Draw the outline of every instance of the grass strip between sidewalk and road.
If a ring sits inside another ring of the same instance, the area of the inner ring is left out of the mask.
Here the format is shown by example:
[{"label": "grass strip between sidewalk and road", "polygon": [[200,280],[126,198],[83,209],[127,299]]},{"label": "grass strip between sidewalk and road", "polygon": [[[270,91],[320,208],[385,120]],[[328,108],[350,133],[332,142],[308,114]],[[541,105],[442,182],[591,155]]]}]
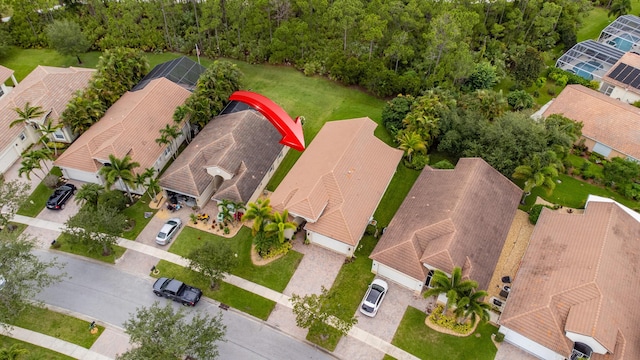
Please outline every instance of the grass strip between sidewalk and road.
[{"label": "grass strip between sidewalk and road", "polygon": [[187,226],[186,225],[169,249],[169,251],[183,257],[187,257],[191,251],[198,249],[205,241],[219,241],[228,245],[237,256],[238,260],[238,265],[230,272],[232,274],[268,288],[279,292],[283,292],[290,280],[299,264],[302,259],[303,255],[295,251],[290,251],[283,257],[263,266],[254,265],[251,259],[251,250],[252,238],[251,231],[248,227],[244,226],[240,229],[237,235],[232,238],[227,238],[206,232]]},{"label": "grass strip between sidewalk and road", "polygon": [[188,284],[199,288],[203,291],[203,295],[255,317],[266,321],[277,303],[230,284],[224,282],[220,282],[215,290],[210,289],[208,280],[196,272],[161,259],[155,268],[160,272],[156,275],[150,274],[156,278],[161,277],[175,278]]},{"label": "grass strip between sidewalk and road", "polygon": [[0,348],[4,348],[9,349],[12,345],[17,344],[19,345],[19,348],[24,349],[28,351],[28,353],[20,356],[16,359],[25,360],[40,360],[44,359],[49,360],[74,360],[75,358],[67,356],[57,352],[29,343],[16,339],[6,336],[0,335]]},{"label": "grass strip between sidewalk and road", "polygon": [[16,320],[9,324],[12,325],[37,332],[69,342],[85,348],[90,349],[99,336],[104,330],[103,326],[97,326],[98,330],[96,334],[90,334],[90,323],[86,321],[64,314],[51,310],[33,305],[27,305],[26,309],[22,312]]}]

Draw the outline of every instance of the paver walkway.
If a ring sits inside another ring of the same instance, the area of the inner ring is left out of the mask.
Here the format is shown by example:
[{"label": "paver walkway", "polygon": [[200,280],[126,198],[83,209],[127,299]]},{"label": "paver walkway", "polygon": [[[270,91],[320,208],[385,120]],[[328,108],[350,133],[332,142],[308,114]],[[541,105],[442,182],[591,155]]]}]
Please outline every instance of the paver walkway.
[{"label": "paver walkway", "polygon": [[[399,360],[413,360],[418,358],[407,352],[394,346],[388,342],[355,326],[351,330],[348,335],[382,352],[390,355]],[[290,297],[286,295],[233,275],[227,275],[223,281],[273,301],[282,306],[291,309]],[[155,247],[126,239],[121,238],[117,241],[119,246],[183,266],[187,266],[188,261],[180,256]],[[55,231],[61,231],[65,225],[58,223],[46,220],[17,215],[15,215],[12,221]]]}]

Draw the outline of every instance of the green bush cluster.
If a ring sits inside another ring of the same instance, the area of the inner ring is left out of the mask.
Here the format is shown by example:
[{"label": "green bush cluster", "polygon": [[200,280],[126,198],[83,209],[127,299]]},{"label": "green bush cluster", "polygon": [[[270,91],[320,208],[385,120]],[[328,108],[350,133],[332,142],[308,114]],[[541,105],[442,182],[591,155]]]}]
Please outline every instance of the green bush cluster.
[{"label": "green bush cluster", "polygon": [[429,317],[430,321],[438,326],[446,328],[460,334],[468,334],[471,330],[471,323],[459,324],[456,318],[447,316],[448,315],[443,314],[444,306],[439,304],[434,310]]},{"label": "green bush cluster", "polygon": [[596,81],[592,81],[585,79],[582,77],[564,70],[554,67],[550,67],[547,74],[548,78],[552,80],[559,86],[563,87],[569,84],[578,84],[597,90],[600,84]]}]

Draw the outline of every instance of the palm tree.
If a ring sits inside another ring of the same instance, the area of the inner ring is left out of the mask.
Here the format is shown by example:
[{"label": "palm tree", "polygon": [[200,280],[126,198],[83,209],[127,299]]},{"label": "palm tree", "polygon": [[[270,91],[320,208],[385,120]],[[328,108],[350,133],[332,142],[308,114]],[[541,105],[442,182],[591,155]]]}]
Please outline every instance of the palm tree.
[{"label": "palm tree", "polygon": [[39,105],[34,107],[30,106],[30,102],[26,102],[23,109],[17,107],[13,110],[18,114],[19,118],[11,122],[9,126],[10,128],[18,124],[32,124],[31,120],[37,118],[41,117],[45,113]]},{"label": "palm tree", "polygon": [[297,225],[293,222],[288,221],[288,210],[285,209],[282,213],[275,212],[273,215],[272,221],[265,225],[264,228],[265,231],[276,235],[280,243],[285,243],[285,230],[293,230],[297,229]]},{"label": "palm tree", "polygon": [[462,280],[462,271],[460,267],[454,267],[451,278],[450,278],[443,272],[439,270],[436,270],[431,280],[432,288],[428,290],[424,293],[424,297],[437,296],[445,292],[447,299],[443,313],[445,315],[450,305],[455,304],[461,298],[468,295],[470,292],[478,286],[477,282],[472,280]]},{"label": "palm tree", "polygon": [[33,150],[24,154],[23,153],[23,158],[32,160],[39,163],[41,166],[43,163],[46,170],[45,176],[50,170],[50,169],[46,163],[47,160],[53,160],[53,152],[47,148],[43,148],[45,149]]},{"label": "palm tree", "polygon": [[[53,125],[53,123],[50,119],[46,124],[39,127],[40,131],[42,135],[38,141],[42,142],[47,149],[50,149],[48,143],[50,139],[50,136],[55,133],[58,129],[62,128],[62,124]],[[56,158],[57,156],[57,146],[54,146],[54,151]]]},{"label": "palm tree", "polygon": [[272,208],[270,204],[270,198],[263,199],[259,199],[254,203],[249,203],[247,209],[246,213],[242,216],[242,221],[253,220],[252,235],[255,236],[259,233],[262,233],[267,222],[272,219]]},{"label": "palm tree", "polygon": [[553,163],[544,162],[539,154],[534,154],[531,160],[517,167],[516,168],[512,177],[515,179],[525,180],[523,189],[525,193],[522,199],[523,204],[526,198],[530,194],[532,189],[536,187],[542,187],[549,195],[554,190],[556,185],[554,180],[558,175],[557,166]]},{"label": "palm tree", "polygon": [[0,359],[3,360],[16,360],[21,358],[21,355],[25,355],[29,353],[29,351],[21,347],[21,345],[16,343],[11,346],[12,347],[6,348],[7,347],[0,348]]},{"label": "palm tree", "polygon": [[18,171],[19,178],[20,176],[21,178],[23,174],[26,174],[26,178],[31,181],[30,174],[32,173],[38,177],[38,179],[42,180],[42,177],[38,176],[38,174],[33,172],[35,169],[39,169],[42,171],[41,167],[40,162],[32,158],[24,158],[21,162],[21,166]]},{"label": "palm tree", "polygon": [[179,126],[177,125],[170,126],[169,124],[166,124],[165,128],[161,129],[160,130],[161,137],[155,140],[160,145],[165,144],[169,144],[172,154],[174,160],[178,152],[176,148],[174,152],[174,145],[175,141],[179,136],[181,134]]},{"label": "palm tree", "polygon": [[113,154],[109,154],[109,163],[105,164],[99,171],[100,175],[105,176],[105,184],[107,189],[110,189],[113,184],[118,180],[124,188],[132,202],[134,201],[130,191],[129,186],[134,186],[135,176],[134,177],[133,169],[140,166],[140,163],[131,161],[131,157],[127,155],[122,159],[118,159]]},{"label": "palm tree", "polygon": [[412,155],[416,152],[426,153],[427,147],[425,142],[419,134],[414,131],[409,132],[402,132],[398,135],[397,140],[399,143],[399,149],[403,150],[408,158],[408,161],[411,163]]},{"label": "palm tree", "polygon": [[88,183],[83,185],[82,185],[75,195],[75,199],[76,203],[81,203],[79,202],[84,201],[97,207],[99,197],[104,191],[104,187],[98,184],[92,183]]},{"label": "palm tree", "polygon": [[612,17],[612,16],[616,18],[623,15],[627,14],[632,10],[631,1],[632,0],[614,0],[608,13],[608,17]]},{"label": "palm tree", "polygon": [[147,186],[147,192],[150,196],[150,200],[153,200],[157,195],[158,191],[160,191],[159,181],[157,178],[153,177],[148,177],[145,185]]},{"label": "palm tree", "polygon": [[489,294],[485,291],[481,290],[479,291],[474,291],[467,295],[462,297],[457,301],[455,313],[462,320],[458,323],[465,323],[470,317],[472,322],[472,326],[475,325],[476,319],[479,318],[485,321],[489,320],[490,316],[489,313],[490,305],[480,300]]}]

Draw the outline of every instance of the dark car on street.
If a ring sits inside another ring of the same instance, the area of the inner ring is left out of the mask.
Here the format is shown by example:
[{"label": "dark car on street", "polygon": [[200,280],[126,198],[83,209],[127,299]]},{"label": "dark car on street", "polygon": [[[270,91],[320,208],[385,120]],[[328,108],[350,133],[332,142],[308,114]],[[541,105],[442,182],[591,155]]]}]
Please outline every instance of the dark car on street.
[{"label": "dark car on street", "polygon": [[199,301],[202,295],[202,291],[200,289],[187,285],[180,281],[173,279],[162,277],[153,284],[153,291],[156,296],[169,298],[186,306],[195,306]]},{"label": "dark car on street", "polygon": [[76,189],[75,185],[68,183],[57,188],[47,201],[46,206],[48,209],[55,210],[64,209],[66,203],[72,196],[75,193]]}]

